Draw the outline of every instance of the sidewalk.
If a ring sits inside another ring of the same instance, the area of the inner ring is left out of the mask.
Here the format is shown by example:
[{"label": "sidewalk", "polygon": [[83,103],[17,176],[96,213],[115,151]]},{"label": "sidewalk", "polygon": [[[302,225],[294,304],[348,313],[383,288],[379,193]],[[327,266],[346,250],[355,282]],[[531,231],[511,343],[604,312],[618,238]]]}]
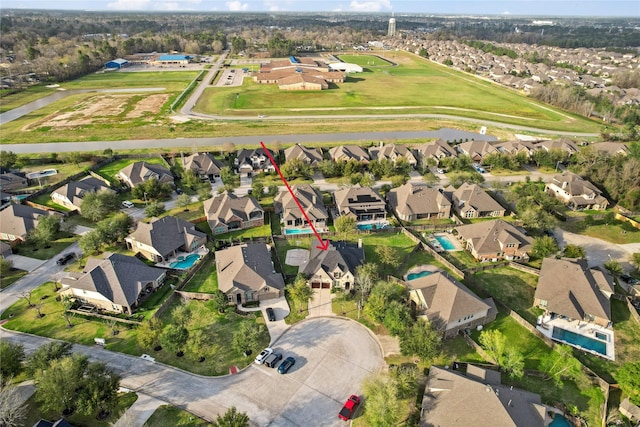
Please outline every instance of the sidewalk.
[{"label": "sidewalk", "polygon": [[142,427],[155,411],[160,406],[167,403],[153,397],[137,392],[138,398],[133,404],[114,425],[114,427]]}]

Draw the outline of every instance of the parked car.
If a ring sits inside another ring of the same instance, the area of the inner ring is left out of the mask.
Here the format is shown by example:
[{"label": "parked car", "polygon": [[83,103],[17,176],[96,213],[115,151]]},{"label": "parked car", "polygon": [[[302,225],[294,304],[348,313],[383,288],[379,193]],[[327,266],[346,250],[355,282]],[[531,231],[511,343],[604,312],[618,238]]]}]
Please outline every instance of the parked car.
[{"label": "parked car", "polygon": [[359,396],[355,395],[351,395],[347,400],[337,416],[341,419],[347,421],[351,419],[357,409],[358,405],[360,404],[360,400]]},{"label": "parked car", "polygon": [[176,188],[175,190],[176,194],[180,195],[183,194],[183,190],[179,188]]},{"label": "parked car", "polygon": [[276,317],[273,308],[269,307],[266,310],[267,316],[270,322],[271,321],[276,321]]},{"label": "parked car", "polygon": [[636,279],[633,277],[627,274],[622,274],[620,277],[620,279],[627,283],[631,285],[635,285],[639,283],[638,279]]},{"label": "parked car", "polygon": [[273,349],[269,348],[265,348],[265,349],[261,351],[259,355],[254,360],[256,364],[263,364],[263,363],[267,357],[268,357],[273,353]]},{"label": "parked car", "polygon": [[273,353],[267,357],[264,361],[264,365],[270,368],[274,368],[282,358],[282,354],[278,353]]},{"label": "parked car", "polygon": [[278,368],[278,372],[281,374],[286,374],[289,370],[295,363],[295,358],[294,358],[290,356],[285,359],[281,363]]},{"label": "parked car", "polygon": [[127,200],[126,200],[122,202],[122,206],[126,208],[133,208],[135,205],[131,202]]},{"label": "parked car", "polygon": [[57,265],[64,265],[71,260],[75,258],[75,254],[73,253],[67,253],[58,259],[56,262]]},{"label": "parked car", "polygon": [[443,169],[439,168],[436,168],[436,172],[439,174],[443,174],[445,173]]}]

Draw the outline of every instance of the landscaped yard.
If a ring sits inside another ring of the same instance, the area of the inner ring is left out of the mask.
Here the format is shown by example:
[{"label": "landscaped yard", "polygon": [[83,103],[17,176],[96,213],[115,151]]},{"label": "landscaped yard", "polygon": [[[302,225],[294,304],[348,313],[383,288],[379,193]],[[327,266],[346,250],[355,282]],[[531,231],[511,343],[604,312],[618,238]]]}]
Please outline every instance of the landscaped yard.
[{"label": "landscaped yard", "polygon": [[202,427],[206,427],[211,426],[211,424],[186,411],[170,405],[162,405],[156,409],[150,418],[145,423],[142,427],[175,427],[179,426]]},{"label": "landscaped yard", "polygon": [[237,230],[230,232],[216,235],[213,237],[217,240],[240,239],[247,239],[259,237],[266,237],[271,235],[271,228],[269,224],[264,225],[250,228],[242,230]]},{"label": "landscaped yard", "polygon": [[22,270],[13,268],[5,274],[0,275],[0,289],[4,289],[15,282],[28,273],[29,272]]},{"label": "landscaped yard", "polygon": [[218,289],[218,284],[216,266],[214,257],[210,257],[195,275],[187,283],[183,290],[189,292],[215,293]]},{"label": "landscaped yard", "polygon": [[65,237],[61,237],[49,242],[46,245],[30,243],[23,243],[15,247],[14,252],[17,248],[17,253],[21,255],[42,260],[47,260],[56,256],[65,249],[79,239],[80,236],[76,235],[65,235]]},{"label": "landscaped yard", "polygon": [[633,228],[630,224],[615,220],[609,222],[597,221],[592,225],[587,225],[580,221],[572,222],[563,222],[559,223],[560,227],[568,231],[605,240],[614,243],[619,244],[640,243],[640,229]]}]

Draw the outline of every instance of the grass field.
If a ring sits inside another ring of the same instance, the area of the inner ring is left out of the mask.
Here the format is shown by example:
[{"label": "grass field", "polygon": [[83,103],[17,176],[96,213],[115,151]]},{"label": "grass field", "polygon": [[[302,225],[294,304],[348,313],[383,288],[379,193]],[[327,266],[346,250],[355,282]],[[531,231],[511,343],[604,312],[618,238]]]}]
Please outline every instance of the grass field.
[{"label": "grass field", "polygon": [[39,85],[31,87],[27,90],[5,96],[4,91],[0,91],[0,114],[19,107],[53,93],[57,90],[53,88],[48,88],[45,86]]},{"label": "grass field", "polygon": [[374,67],[388,67],[392,66],[392,63],[375,55],[340,54],[338,58],[347,63],[352,63],[360,66],[364,68],[371,66]]},{"label": "grass field", "polygon": [[198,75],[200,71],[170,71],[128,72],[124,71],[122,72],[95,73],[61,84],[61,87],[68,90],[73,89],[96,89],[145,88],[149,87],[158,88],[163,88],[169,92],[180,91],[185,89],[186,85]]},{"label": "grass field", "polygon": [[12,269],[6,273],[8,274],[0,275],[0,289],[4,289],[27,274],[28,272],[23,270],[17,269]]}]

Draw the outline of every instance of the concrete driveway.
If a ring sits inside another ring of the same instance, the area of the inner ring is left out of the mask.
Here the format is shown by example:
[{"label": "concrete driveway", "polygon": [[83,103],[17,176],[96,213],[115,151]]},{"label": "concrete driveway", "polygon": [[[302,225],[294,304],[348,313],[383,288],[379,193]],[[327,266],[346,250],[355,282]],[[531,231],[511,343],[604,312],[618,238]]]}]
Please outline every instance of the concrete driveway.
[{"label": "concrete driveway", "polygon": [[[284,296],[277,299],[273,299],[261,302],[260,309],[264,318],[271,338],[270,343],[273,343],[279,339],[286,331],[289,327],[283,319],[288,316],[290,312],[290,308]],[[276,319],[276,321],[270,322],[265,310],[269,307],[273,308]]]},{"label": "concrete driveway", "polygon": [[47,261],[42,260],[21,255],[13,254],[6,257],[8,258],[5,258],[13,263],[13,267],[22,270],[26,271],[31,272],[35,270]]},{"label": "concrete driveway", "polygon": [[560,244],[562,249],[568,244],[574,244],[584,247],[586,251],[588,263],[590,267],[601,266],[610,259],[617,260],[621,265],[624,271],[631,271],[633,268],[629,261],[630,255],[636,252],[640,252],[640,243],[622,244],[616,244],[592,237],[576,234],[557,228],[553,231]]},{"label": "concrete driveway", "polygon": [[335,316],[332,310],[332,300],[335,295],[336,294],[332,294],[330,289],[314,289],[313,297],[309,301],[309,317]]}]

